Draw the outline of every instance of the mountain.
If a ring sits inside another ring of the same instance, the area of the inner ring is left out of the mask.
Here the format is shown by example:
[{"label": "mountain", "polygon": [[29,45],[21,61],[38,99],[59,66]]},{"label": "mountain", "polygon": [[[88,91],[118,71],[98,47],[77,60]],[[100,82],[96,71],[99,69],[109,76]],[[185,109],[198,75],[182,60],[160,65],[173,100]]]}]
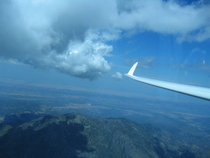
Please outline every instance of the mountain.
[{"label": "mountain", "polygon": [[[13,125],[6,123],[0,124],[0,157],[8,157],[12,158],[21,157],[21,158],[28,157],[32,158],[39,157],[64,158],[68,157],[73,158],[150,158],[195,158],[196,154],[179,142],[174,141],[170,146],[154,135],[154,127],[153,130],[153,134],[147,130],[148,126],[141,125],[127,119],[121,118],[110,118],[106,119],[90,117],[75,113],[71,113],[55,117],[56,116],[45,116],[37,118],[28,122]],[[157,135],[160,135],[160,130]],[[27,116],[28,118],[32,118]]]},{"label": "mountain", "polygon": [[44,114],[31,111],[24,111],[26,112],[22,112],[13,114],[6,115],[4,118],[4,122],[6,123],[14,126],[17,125],[30,121],[36,118],[38,118],[46,115]]}]

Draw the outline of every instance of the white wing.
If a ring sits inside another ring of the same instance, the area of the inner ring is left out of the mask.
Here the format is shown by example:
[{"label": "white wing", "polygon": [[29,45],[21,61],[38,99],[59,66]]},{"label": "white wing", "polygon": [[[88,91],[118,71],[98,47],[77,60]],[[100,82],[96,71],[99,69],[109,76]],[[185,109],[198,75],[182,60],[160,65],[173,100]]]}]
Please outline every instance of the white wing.
[{"label": "white wing", "polygon": [[158,87],[181,93],[182,93],[196,97],[204,99],[210,100],[210,88],[207,88],[195,86],[182,84],[177,83],[169,82],[158,80],[141,77],[138,77],[133,75],[136,68],[138,64],[138,62],[136,62],[131,68],[127,74],[124,74],[127,76],[135,80],[148,84]]}]

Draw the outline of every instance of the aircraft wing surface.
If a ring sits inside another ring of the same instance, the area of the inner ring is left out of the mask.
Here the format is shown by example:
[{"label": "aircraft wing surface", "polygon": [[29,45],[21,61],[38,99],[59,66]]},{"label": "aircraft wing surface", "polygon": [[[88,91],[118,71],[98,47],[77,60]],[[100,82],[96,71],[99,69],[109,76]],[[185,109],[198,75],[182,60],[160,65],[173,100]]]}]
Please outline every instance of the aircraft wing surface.
[{"label": "aircraft wing surface", "polygon": [[138,81],[151,85],[165,89],[181,93],[196,97],[208,100],[210,100],[210,88],[207,88],[195,86],[182,84],[171,82],[164,81],[158,80],[147,78],[135,76],[133,75],[136,68],[138,64],[138,62],[136,62],[131,68],[127,74],[124,74],[127,76],[137,81]]}]

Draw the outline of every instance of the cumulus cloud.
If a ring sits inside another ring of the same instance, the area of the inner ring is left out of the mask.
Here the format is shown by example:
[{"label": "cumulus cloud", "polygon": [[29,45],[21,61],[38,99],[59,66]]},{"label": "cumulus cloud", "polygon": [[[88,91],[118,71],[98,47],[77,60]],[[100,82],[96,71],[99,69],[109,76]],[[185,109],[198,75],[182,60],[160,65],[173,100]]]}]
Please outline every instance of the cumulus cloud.
[{"label": "cumulus cloud", "polygon": [[122,80],[123,76],[122,73],[118,72],[117,72],[110,77],[112,77],[116,79],[117,80]]},{"label": "cumulus cloud", "polygon": [[118,26],[122,28],[127,30],[135,28],[142,30],[149,30],[160,33],[174,34],[179,36],[179,40],[182,41],[186,40],[193,41],[193,40],[198,41],[202,41],[210,38],[210,34],[210,29],[209,31],[210,23],[209,19],[210,17],[210,4],[201,3],[204,1],[199,1],[190,5],[181,5],[176,2],[178,1],[147,0],[149,1],[139,0],[134,0],[130,2],[130,5],[127,5],[128,1],[120,0],[121,4],[121,10],[119,15],[119,19]]},{"label": "cumulus cloud", "polygon": [[[47,69],[54,68],[61,72],[66,73],[73,76],[91,79],[95,79],[110,70],[111,67],[109,63],[105,58],[112,50],[112,46],[106,44],[106,41],[113,40],[118,38],[119,30],[113,29],[109,31],[107,22],[110,16],[107,16],[106,9],[113,2],[97,1],[65,1],[49,0],[45,1],[39,0],[23,1],[19,0],[15,1],[9,0],[11,1],[0,1],[0,8],[1,12],[0,17],[0,53],[1,57],[8,60],[13,59],[23,63],[29,64],[35,67]],[[93,7],[93,2],[99,6],[97,7]]]},{"label": "cumulus cloud", "polygon": [[178,36],[180,42],[185,40],[192,41],[203,41],[210,38],[210,4],[203,5],[202,1],[188,5],[183,5],[179,4],[174,1],[148,0],[149,1],[141,0],[80,0],[76,1],[56,0],[30,0],[26,1],[18,0],[8,0],[6,1],[0,1],[0,57],[6,60],[12,60],[31,65],[35,67],[48,69],[53,68],[59,71],[73,76],[91,79],[95,79],[110,70],[111,66],[107,58],[113,50],[112,46],[108,44],[108,41],[119,39],[123,33],[135,31],[142,31],[147,30],[161,33],[174,34]]}]

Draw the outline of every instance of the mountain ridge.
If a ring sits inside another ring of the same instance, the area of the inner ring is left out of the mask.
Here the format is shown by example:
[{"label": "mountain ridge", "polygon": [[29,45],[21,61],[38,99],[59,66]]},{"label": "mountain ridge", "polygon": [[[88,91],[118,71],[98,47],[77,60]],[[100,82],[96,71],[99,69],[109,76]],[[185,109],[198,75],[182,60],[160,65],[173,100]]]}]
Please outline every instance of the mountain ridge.
[{"label": "mountain ridge", "polygon": [[143,126],[127,119],[121,118],[109,118],[105,119],[87,116],[76,113],[71,113],[58,116],[43,116],[15,126],[4,125],[0,130],[5,132],[0,138],[0,157],[61,157],[84,158],[106,158],[104,157],[115,158],[140,158],[138,157],[146,158],[150,157],[159,158],[159,157],[164,158],[192,158],[197,156],[187,148],[183,148],[183,146],[174,147],[166,144],[151,133]]}]

